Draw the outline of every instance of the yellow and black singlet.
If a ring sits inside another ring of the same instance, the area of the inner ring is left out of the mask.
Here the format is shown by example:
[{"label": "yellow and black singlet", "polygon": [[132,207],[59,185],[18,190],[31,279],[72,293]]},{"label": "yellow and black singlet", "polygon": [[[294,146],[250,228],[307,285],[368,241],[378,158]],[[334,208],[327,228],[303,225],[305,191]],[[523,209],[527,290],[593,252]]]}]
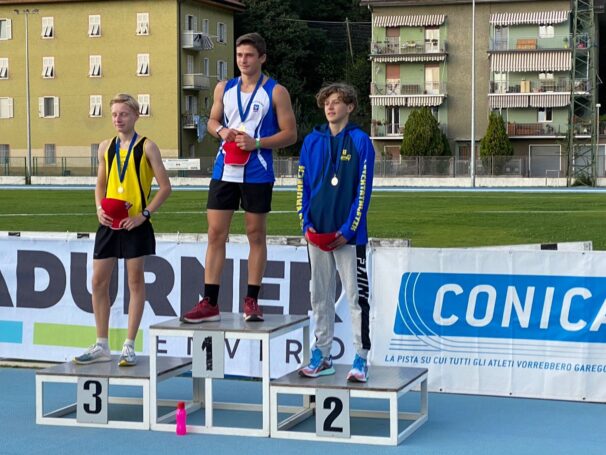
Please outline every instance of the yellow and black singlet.
[{"label": "yellow and black singlet", "polygon": [[[106,197],[127,201],[132,204],[129,210],[129,216],[134,216],[142,212],[147,206],[151,192],[151,186],[154,175],[153,170],[144,152],[145,137],[140,137],[133,146],[132,153],[125,171],[124,180],[120,182],[116,159],[120,159],[121,168],[124,168],[124,162],[128,153],[128,148],[124,149],[121,144],[119,152],[120,157],[116,157],[116,143],[117,137],[114,137],[104,154],[106,169]],[[121,186],[123,190],[121,194],[118,190]]]}]

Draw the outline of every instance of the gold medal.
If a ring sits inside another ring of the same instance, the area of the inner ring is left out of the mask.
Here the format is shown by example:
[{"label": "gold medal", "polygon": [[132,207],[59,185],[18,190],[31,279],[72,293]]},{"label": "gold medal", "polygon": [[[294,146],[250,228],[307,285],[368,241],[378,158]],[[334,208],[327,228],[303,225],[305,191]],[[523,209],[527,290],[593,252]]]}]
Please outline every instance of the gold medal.
[{"label": "gold medal", "polygon": [[331,180],[331,185],[333,186],[337,186],[339,182],[338,178],[337,178],[335,174]]},{"label": "gold medal", "polygon": [[117,190],[118,193],[121,194],[125,191],[124,190],[122,186],[119,186]]}]

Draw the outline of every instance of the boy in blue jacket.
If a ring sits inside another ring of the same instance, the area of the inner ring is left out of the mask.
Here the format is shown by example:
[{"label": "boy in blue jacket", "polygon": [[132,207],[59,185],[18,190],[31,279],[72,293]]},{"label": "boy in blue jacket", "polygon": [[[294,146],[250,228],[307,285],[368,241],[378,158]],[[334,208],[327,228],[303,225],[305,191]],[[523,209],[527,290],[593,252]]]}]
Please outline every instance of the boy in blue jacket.
[{"label": "boy in blue jacket", "polygon": [[349,304],[356,355],[347,377],[349,381],[366,382],[368,377],[367,355],[370,349],[369,322],[369,291],[366,265],[367,223],[367,212],[371,196],[375,153],[369,137],[357,126],[349,122],[350,115],[357,106],[357,96],[354,88],[346,84],[336,83],[323,87],[316,96],[318,107],[323,108],[328,123],[315,128],[304,140],[299,161],[297,191],[297,208],[303,233],[307,241],[311,270],[311,302],[316,339],[312,348],[310,363],[299,370],[300,376],[313,377],[335,374],[330,353],[334,335],[336,274],[338,272]]}]

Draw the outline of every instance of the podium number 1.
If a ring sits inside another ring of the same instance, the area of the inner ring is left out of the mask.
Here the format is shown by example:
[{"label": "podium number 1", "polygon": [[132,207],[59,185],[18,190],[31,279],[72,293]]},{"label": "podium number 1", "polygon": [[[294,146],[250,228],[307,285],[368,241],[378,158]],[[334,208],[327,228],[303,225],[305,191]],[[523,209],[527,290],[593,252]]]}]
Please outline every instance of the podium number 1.
[{"label": "podium number 1", "polygon": [[195,331],[193,335],[192,364],[192,376],[204,378],[224,378],[224,348],[225,350],[224,332]]},{"label": "podium number 1", "polygon": [[350,436],[349,390],[343,389],[318,389],[316,392],[316,434],[319,436],[325,436],[349,438]]},{"label": "podium number 1", "polygon": [[108,419],[108,411],[107,407],[108,399],[108,378],[88,378],[78,377],[76,421],[79,423],[107,423]]}]

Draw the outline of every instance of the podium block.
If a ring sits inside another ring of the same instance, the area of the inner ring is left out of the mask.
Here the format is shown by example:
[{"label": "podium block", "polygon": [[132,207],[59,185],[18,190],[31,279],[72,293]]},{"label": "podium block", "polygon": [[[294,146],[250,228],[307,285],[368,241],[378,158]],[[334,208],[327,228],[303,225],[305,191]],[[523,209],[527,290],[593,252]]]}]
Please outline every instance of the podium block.
[{"label": "podium block", "polygon": [[[148,356],[139,356],[137,365],[130,367],[118,367],[119,356],[112,356],[112,361],[82,365],[69,362],[41,370],[36,372],[36,424],[149,430],[150,400],[149,390],[150,374],[150,360]],[[45,385],[51,383],[76,384],[76,401],[45,413],[45,405],[49,398]],[[191,370],[191,358],[163,357],[155,365],[159,381]],[[140,397],[126,396],[112,396],[110,389],[113,386],[128,386],[140,389]],[[114,412],[112,408],[117,408],[121,405],[138,406],[138,420],[121,419],[119,409]]]},{"label": "podium block", "polygon": [[[390,445],[397,445],[410,435],[428,419],[427,369],[371,366],[369,380],[365,383],[347,382],[346,377],[350,367],[345,365],[335,365],[336,374],[314,378],[300,377],[297,371],[270,382],[271,404],[271,438],[278,438]],[[381,419],[385,421],[386,435],[377,435],[360,431],[356,435],[353,423],[354,419]],[[411,412],[400,411],[399,398],[415,387],[420,387],[419,411]],[[388,410],[378,410],[353,408],[350,399],[380,400],[388,403]],[[303,397],[303,406],[286,406],[280,403],[281,395],[298,395]],[[315,414],[315,426],[310,420]]]},{"label": "podium block", "polygon": [[[152,430],[165,431],[174,431],[174,411],[160,415],[156,375],[161,357],[157,357],[157,342],[159,337],[191,337],[194,341],[192,367],[192,401],[186,404],[188,419],[187,432],[192,433],[205,433],[231,435],[261,436],[266,437],[270,435],[270,341],[275,338],[303,328],[303,344],[305,353],[309,351],[309,317],[296,315],[265,315],[265,321],[245,322],[242,314],[232,313],[222,313],[220,321],[195,324],[183,323],[178,318],[150,326],[150,365],[151,369],[150,390],[150,425]],[[217,355],[223,355],[223,348],[216,350],[221,341],[227,338],[261,341],[262,366],[261,371],[261,404],[251,403],[219,402],[213,398],[213,381],[221,380],[225,372],[216,370],[223,367],[223,359]],[[213,414],[215,410],[261,412],[261,425],[255,428],[232,426],[224,426],[216,424]],[[203,411],[203,424],[191,424],[190,416]]]}]

